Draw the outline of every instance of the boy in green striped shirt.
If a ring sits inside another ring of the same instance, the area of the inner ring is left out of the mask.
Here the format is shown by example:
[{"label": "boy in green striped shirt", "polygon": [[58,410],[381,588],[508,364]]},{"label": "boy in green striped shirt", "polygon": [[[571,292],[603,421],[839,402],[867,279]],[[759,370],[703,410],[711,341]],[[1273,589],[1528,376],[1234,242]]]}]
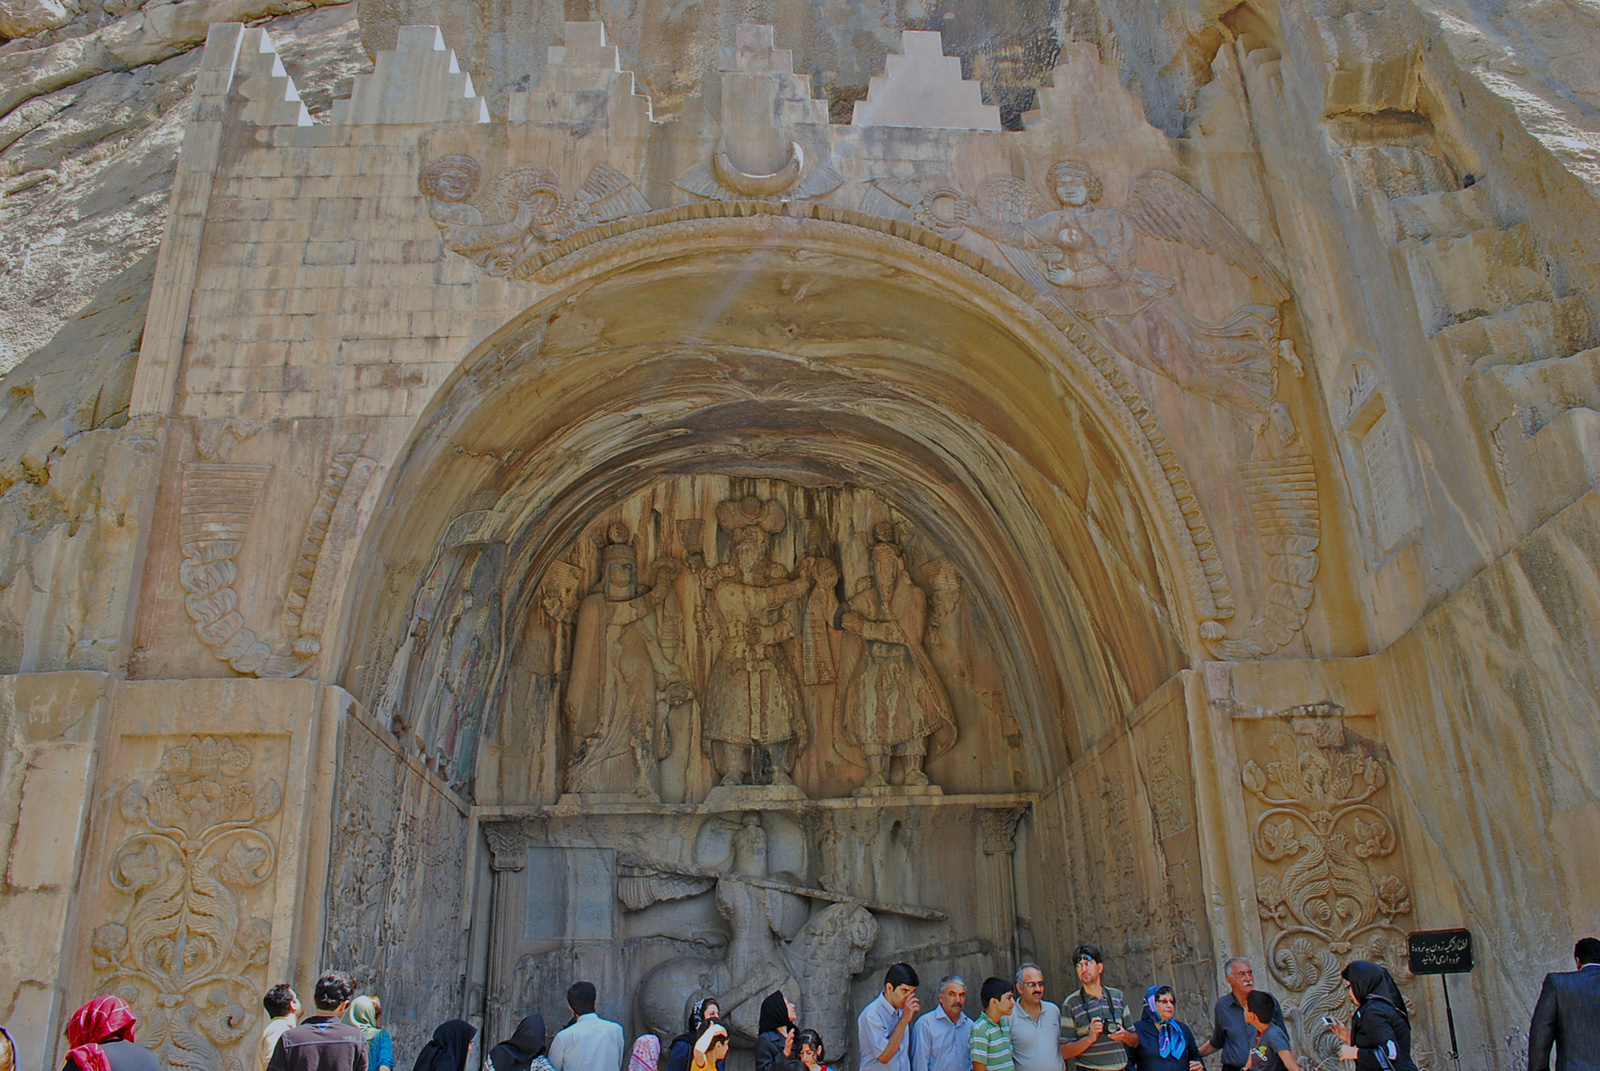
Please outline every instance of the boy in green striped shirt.
[{"label": "boy in green striped shirt", "polygon": [[974,1071],[1013,1071],[1014,1066],[1009,1026],[1004,1020],[1013,1010],[1015,1003],[1014,989],[1011,982],[998,977],[990,977],[981,985],[980,996],[986,1011],[973,1023],[969,1040],[969,1053]]}]

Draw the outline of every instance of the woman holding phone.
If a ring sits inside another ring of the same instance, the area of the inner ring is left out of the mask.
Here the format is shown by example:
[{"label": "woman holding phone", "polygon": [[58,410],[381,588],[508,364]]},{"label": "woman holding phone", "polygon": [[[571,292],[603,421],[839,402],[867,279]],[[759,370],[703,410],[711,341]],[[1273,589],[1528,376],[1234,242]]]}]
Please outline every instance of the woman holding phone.
[{"label": "woman holding phone", "polygon": [[1376,963],[1358,960],[1350,963],[1342,973],[1348,991],[1357,1008],[1349,1027],[1334,1023],[1329,1028],[1341,1041],[1340,1060],[1355,1063],[1355,1071],[1418,1071],[1411,1057],[1411,1033],[1406,1002],[1388,971]]}]

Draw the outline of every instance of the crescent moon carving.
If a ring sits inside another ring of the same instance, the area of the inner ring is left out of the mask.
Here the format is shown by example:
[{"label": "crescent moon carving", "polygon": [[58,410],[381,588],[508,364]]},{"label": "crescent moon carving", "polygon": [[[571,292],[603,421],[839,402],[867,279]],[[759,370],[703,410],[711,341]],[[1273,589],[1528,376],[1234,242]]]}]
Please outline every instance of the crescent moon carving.
[{"label": "crescent moon carving", "polygon": [[804,167],[804,151],[797,142],[790,141],[788,159],[782,168],[774,172],[766,174],[744,172],[734,166],[725,148],[721,144],[712,159],[713,172],[716,179],[723,186],[738,193],[756,197],[777,195],[791,188],[798,182]]}]

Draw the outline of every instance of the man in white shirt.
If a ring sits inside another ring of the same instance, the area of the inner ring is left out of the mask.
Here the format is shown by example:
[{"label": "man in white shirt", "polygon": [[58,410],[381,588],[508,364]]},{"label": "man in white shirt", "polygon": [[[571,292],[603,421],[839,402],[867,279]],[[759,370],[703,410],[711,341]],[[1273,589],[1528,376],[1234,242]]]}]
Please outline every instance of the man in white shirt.
[{"label": "man in white shirt", "polygon": [[1064,1071],[1065,1063],[1061,1050],[1061,1011],[1057,1005],[1044,1000],[1044,981],[1042,970],[1034,963],[1024,963],[1015,976],[1017,1002],[1013,1011],[1007,1018],[1011,1035],[1015,1071]]},{"label": "man in white shirt", "polygon": [[915,1023],[911,1048],[912,1071],[970,1071],[969,1037],[974,1021],[965,1015],[966,986],[962,977],[953,975],[942,980],[938,992],[938,1007],[921,1016]]},{"label": "man in white shirt", "polygon": [[263,997],[263,1006],[270,1018],[261,1034],[256,1053],[255,1071],[264,1071],[282,1035],[296,1026],[302,1009],[294,990],[285,982],[272,987]]},{"label": "man in white shirt", "polygon": [[597,991],[593,983],[579,980],[567,990],[567,1003],[576,1020],[557,1033],[551,1043],[548,1058],[557,1071],[621,1071],[625,1053],[623,1029],[620,1024],[603,1019],[595,1013]]}]

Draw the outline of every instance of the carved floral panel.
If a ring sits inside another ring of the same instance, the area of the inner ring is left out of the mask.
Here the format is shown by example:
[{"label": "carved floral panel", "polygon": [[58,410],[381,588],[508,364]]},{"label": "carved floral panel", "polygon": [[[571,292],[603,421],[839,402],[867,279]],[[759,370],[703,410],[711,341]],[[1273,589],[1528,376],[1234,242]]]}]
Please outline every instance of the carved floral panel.
[{"label": "carved floral panel", "polygon": [[112,891],[107,916],[90,934],[96,989],[127,998],[140,1018],[139,1040],[168,1068],[201,1071],[238,1071],[249,1061],[246,1039],[257,1024],[259,996],[268,983],[266,972],[272,935],[272,882],[277,870],[283,789],[272,773],[284,768],[280,738],[196,736],[163,739],[158,761],[126,783],[117,799],[122,827],[113,833],[106,876]]},{"label": "carved floral panel", "polygon": [[1285,997],[1284,1008],[1297,1048],[1317,1066],[1336,1066],[1338,1042],[1318,1021],[1321,1015],[1345,1013],[1340,970],[1354,958],[1385,964],[1403,985],[1406,981],[1406,932],[1412,928],[1411,888],[1389,793],[1389,762],[1386,749],[1369,735],[1371,718],[1348,718],[1332,703],[1291,709],[1282,716],[1237,720],[1245,801],[1249,816],[1256,898],[1271,987]]}]

